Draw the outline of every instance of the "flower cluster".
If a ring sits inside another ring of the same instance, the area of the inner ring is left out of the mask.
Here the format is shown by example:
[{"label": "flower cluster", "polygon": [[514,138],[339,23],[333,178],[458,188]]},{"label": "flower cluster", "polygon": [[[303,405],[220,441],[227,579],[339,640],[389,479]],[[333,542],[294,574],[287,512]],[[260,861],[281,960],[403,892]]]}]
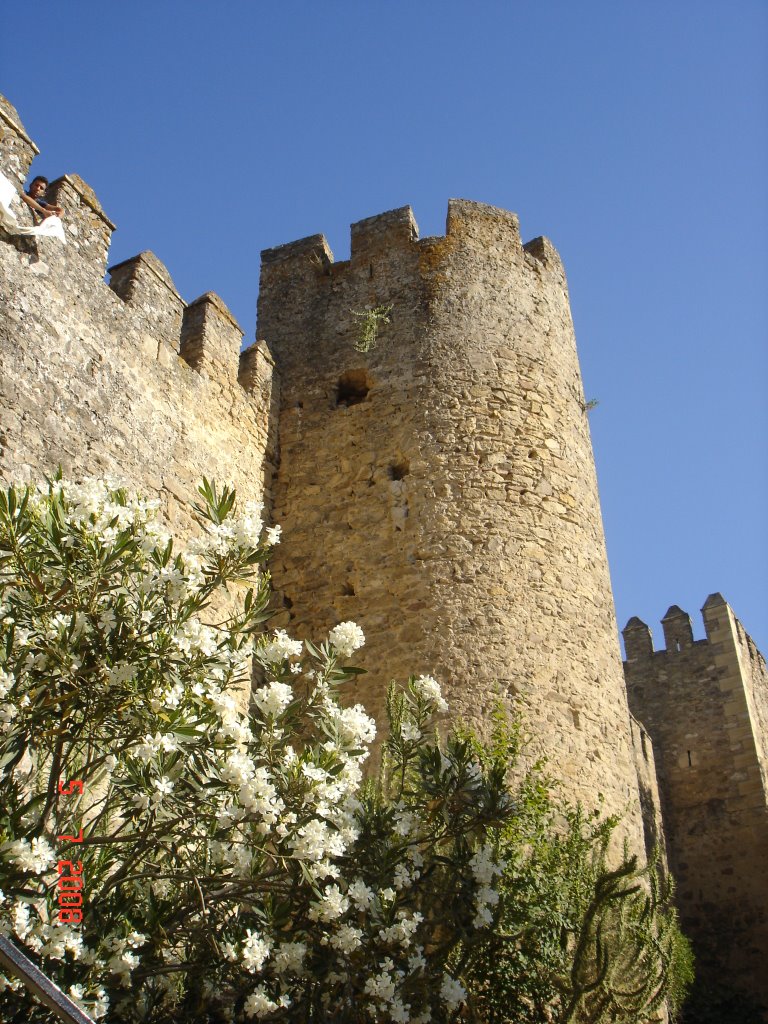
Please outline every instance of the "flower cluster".
[{"label": "flower cluster", "polygon": [[341,658],[349,658],[353,653],[364,645],[365,639],[362,629],[355,622],[347,621],[339,624],[331,630],[329,638]]}]

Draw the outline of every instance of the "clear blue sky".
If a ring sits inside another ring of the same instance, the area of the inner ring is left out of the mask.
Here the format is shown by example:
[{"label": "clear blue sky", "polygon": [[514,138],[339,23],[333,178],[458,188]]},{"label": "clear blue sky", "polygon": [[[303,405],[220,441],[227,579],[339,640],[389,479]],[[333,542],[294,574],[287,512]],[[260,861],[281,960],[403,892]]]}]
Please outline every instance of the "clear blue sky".
[{"label": "clear blue sky", "polygon": [[48,176],[78,172],[93,188],[116,225],[111,262],[150,248],[165,262],[186,301],[210,289],[221,295],[252,339],[261,249],[317,232],[325,233],[338,259],[347,256],[349,222],[410,203],[424,235],[442,233],[448,197],[477,199],[519,212],[524,238],[549,235],[565,260],[587,396],[600,401],[591,418],[619,625],[636,613],[661,636],[658,621],[672,602],[692,613],[696,637],[703,636],[698,608],[714,589],[722,592],[768,655],[768,402],[768,4],[763,0],[580,0],[303,0],[44,2],[18,10],[18,29],[0,41],[0,84],[42,151],[33,169]]}]

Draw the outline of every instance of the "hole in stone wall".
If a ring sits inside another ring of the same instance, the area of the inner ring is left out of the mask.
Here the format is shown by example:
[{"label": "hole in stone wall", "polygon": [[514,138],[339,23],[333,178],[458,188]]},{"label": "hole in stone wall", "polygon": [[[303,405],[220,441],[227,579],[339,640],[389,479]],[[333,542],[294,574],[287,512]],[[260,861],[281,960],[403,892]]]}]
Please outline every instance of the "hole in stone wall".
[{"label": "hole in stone wall", "polygon": [[296,408],[301,409],[303,409],[304,405],[303,401],[298,401],[296,404]]},{"label": "hole in stone wall", "polygon": [[346,596],[355,597],[355,589],[353,585],[349,580],[342,585],[341,592],[341,596]]},{"label": "hole in stone wall", "polygon": [[388,470],[389,480],[401,480],[410,473],[410,469],[409,462],[406,460],[402,460],[397,463],[391,464]]},{"label": "hole in stone wall", "polygon": [[528,458],[532,459],[537,458],[539,453],[538,453],[536,449],[531,449],[528,454]]},{"label": "hole in stone wall", "polygon": [[337,389],[336,405],[348,407],[363,402],[367,397],[370,390],[371,384],[367,371],[362,369],[348,371],[339,378]]},{"label": "hole in stone wall", "polygon": [[285,608],[289,609],[293,607],[293,603],[291,599],[287,596],[283,594],[282,603]]},{"label": "hole in stone wall", "polygon": [[692,765],[692,763],[691,750],[687,751],[688,763],[689,767],[693,766]]}]

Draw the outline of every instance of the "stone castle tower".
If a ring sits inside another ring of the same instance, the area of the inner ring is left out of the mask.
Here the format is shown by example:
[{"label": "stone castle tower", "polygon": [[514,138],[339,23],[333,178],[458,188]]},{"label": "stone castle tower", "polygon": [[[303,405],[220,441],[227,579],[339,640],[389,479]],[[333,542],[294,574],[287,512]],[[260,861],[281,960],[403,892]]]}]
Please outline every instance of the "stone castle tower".
[{"label": "stone castle tower", "polygon": [[[287,536],[273,563],[274,586],[284,595],[292,628],[300,635],[318,633],[339,619],[354,618],[367,632],[366,662],[371,671],[361,691],[366,705],[380,712],[388,679],[430,670],[444,682],[456,713],[477,723],[487,716],[497,692],[523,697],[539,751],[549,754],[572,797],[593,802],[603,793],[607,810],[627,816],[639,844],[638,796],[625,694],[586,411],[562,265],[552,245],[543,238],[522,246],[516,216],[475,202],[450,201],[445,237],[420,239],[409,207],[353,224],[350,260],[335,264],[323,236],[315,236],[263,253],[257,335],[266,338],[280,372],[279,462],[273,512]],[[356,351],[361,324],[353,312],[380,307],[391,309],[371,352]]]},{"label": "stone castle tower", "polygon": [[[522,702],[536,752],[546,754],[568,797],[622,816],[626,836],[636,851],[669,837],[686,922],[706,936],[734,905],[740,907],[733,941],[751,949],[743,961],[723,947],[713,960],[730,964],[747,989],[756,955],[768,956],[765,779],[768,738],[768,676],[726,605],[709,611],[707,642],[689,642],[673,609],[667,651],[654,653],[647,628],[633,619],[625,632],[630,704],[621,665],[588,425],[563,270],[556,251],[544,238],[522,245],[515,215],[466,200],[450,202],[445,236],[420,240],[409,208],[353,224],[350,260],[335,263],[321,235],[263,253],[257,343],[241,352],[242,332],[220,298],[209,292],[185,304],[164,265],[149,251],[106,269],[112,225],[91,189],[75,174],[52,181],[48,198],[64,207],[68,243],[0,234],[0,478],[38,477],[61,463],[67,475],[111,474],[159,495],[171,526],[182,535],[191,527],[188,509],[200,477],[232,479],[243,497],[262,498],[285,531],[272,563],[281,623],[297,636],[319,635],[340,620],[355,619],[365,628],[367,676],[352,696],[380,715],[387,680],[425,671],[440,677],[456,714],[481,725],[498,694]],[[37,151],[13,107],[0,97],[0,172],[21,186]],[[373,348],[360,352],[361,313],[376,307],[388,311]],[[697,836],[704,836],[710,864],[697,859]],[[661,803],[653,747],[660,760]]]}]

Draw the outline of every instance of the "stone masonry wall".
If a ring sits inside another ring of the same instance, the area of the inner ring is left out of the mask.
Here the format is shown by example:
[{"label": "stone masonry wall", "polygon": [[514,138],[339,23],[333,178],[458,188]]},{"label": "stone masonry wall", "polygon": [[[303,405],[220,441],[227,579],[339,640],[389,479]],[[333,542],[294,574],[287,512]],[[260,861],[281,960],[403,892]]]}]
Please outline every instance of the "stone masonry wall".
[{"label": "stone masonry wall", "polygon": [[630,722],[635,769],[637,773],[643,829],[643,834],[646,859],[650,860],[657,855],[660,859],[660,863],[665,873],[669,867],[669,855],[656,767],[652,741],[643,724],[631,715]]},{"label": "stone masonry wall", "polygon": [[738,619],[734,619],[735,644],[741,680],[743,680],[746,702],[750,717],[756,755],[764,792],[768,793],[768,670],[765,659]]},{"label": "stone masonry wall", "polygon": [[689,616],[674,605],[663,619],[666,650],[654,651],[650,629],[637,618],[631,619],[624,631],[627,659],[625,666],[630,706],[653,738],[672,871],[677,880],[682,925],[693,941],[700,967],[768,1005],[768,979],[764,970],[768,957],[768,790],[765,772],[765,714],[768,703],[768,675],[764,661],[720,594],[712,594],[702,608],[707,639],[694,641]]},{"label": "stone masonry wall", "polygon": [[[110,269],[110,286],[103,281],[112,226],[91,189],[74,174],[52,181],[47,197],[63,206],[68,245],[46,238],[21,238],[0,233],[0,456],[0,477],[38,479],[61,464],[66,475],[110,475],[160,496],[169,522],[184,534],[192,526],[186,505],[195,498],[200,477],[234,481],[243,497],[270,500],[274,438],[272,359],[264,346],[254,346],[240,356],[242,332],[220,299],[209,292],[188,306],[177,293],[167,269],[149,251]],[[21,185],[35,151],[10,103],[0,101],[0,171]],[[20,202],[16,207],[17,220],[32,223],[32,212]]]},{"label": "stone masonry wall", "polygon": [[[274,514],[286,537],[273,562],[273,580],[285,603],[284,622],[298,636],[319,635],[339,620],[355,619],[369,638],[362,662],[371,670],[350,696],[381,715],[387,680],[429,671],[439,677],[458,716],[482,725],[498,693],[524,702],[536,752],[548,754],[568,796],[594,806],[602,794],[606,811],[628,814],[626,826],[636,849],[642,844],[638,791],[587,419],[563,269],[552,245],[543,238],[522,246],[515,215],[471,202],[452,200],[445,237],[419,239],[410,208],[397,210],[352,225],[351,260],[335,263],[322,235],[263,252],[257,332],[273,350],[281,378],[280,451]],[[391,304],[390,323],[382,323],[376,346],[366,354],[356,350],[362,323],[353,313]]]}]

